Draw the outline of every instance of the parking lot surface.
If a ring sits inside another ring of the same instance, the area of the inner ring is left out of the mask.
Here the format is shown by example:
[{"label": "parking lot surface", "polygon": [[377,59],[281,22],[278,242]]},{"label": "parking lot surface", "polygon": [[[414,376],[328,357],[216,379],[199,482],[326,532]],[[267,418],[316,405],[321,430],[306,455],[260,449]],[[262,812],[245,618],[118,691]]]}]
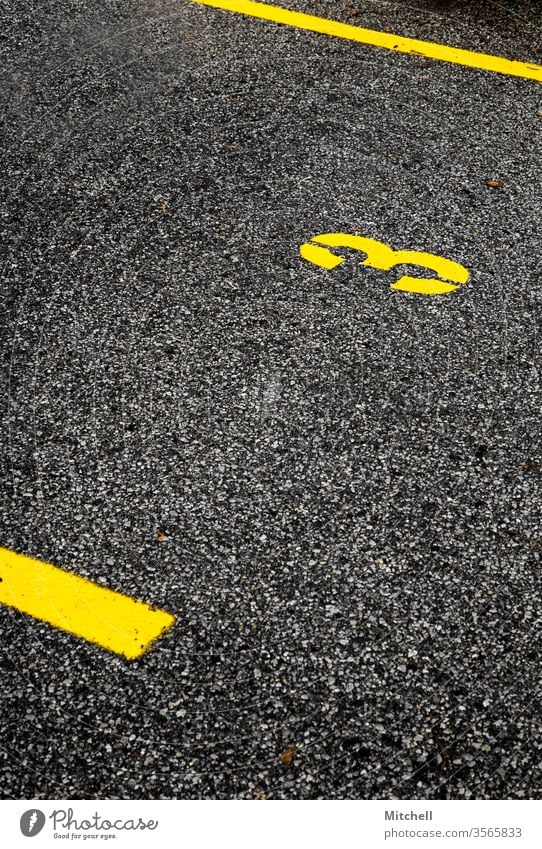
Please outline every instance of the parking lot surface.
[{"label": "parking lot surface", "polygon": [[[540,322],[542,315],[541,164],[542,90],[539,82],[357,43],[183,0],[57,0],[4,11],[2,254],[2,478],[0,546],[58,567],[173,615],[174,622],[141,657],[131,659],[2,603],[0,786],[3,798],[540,798],[541,444]],[[491,4],[287,0],[282,6],[360,27],[541,65],[541,3]],[[392,251],[425,253],[462,266],[468,279],[442,295],[391,288],[402,276],[435,277],[427,266],[367,264],[360,242],[327,250],[344,262],[327,269],[299,251],[329,233],[373,241]]]}]

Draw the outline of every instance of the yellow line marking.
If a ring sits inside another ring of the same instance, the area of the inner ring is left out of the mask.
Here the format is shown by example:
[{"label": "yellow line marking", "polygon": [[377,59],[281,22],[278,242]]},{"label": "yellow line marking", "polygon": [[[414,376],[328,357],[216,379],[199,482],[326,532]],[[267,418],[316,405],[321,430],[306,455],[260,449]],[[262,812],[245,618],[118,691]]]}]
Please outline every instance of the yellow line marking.
[{"label": "yellow line marking", "polygon": [[109,589],[47,563],[19,554],[4,548],[0,548],[0,602],[47,623],[130,659],[136,658],[143,654],[157,638],[172,626],[175,620],[172,615],[164,611],[155,609],[142,602]]},{"label": "yellow line marking", "polygon": [[542,83],[542,66],[452,47],[445,45],[368,29],[291,10],[251,0],[190,0],[193,2],[298,28],[375,46],[403,53],[416,55],[492,72],[535,80]]},{"label": "yellow line marking", "polygon": [[348,248],[360,251],[366,255],[363,265],[369,267],[386,271],[401,265],[413,265],[435,272],[439,277],[422,278],[404,275],[391,285],[392,289],[427,295],[441,295],[455,290],[469,280],[469,272],[464,266],[457,262],[437,255],[419,251],[405,250],[394,250],[384,243],[373,239],[345,233],[325,233],[312,237],[311,241],[303,244],[299,250],[301,256],[308,261],[327,270],[331,270],[344,262],[346,258],[333,254],[328,247]]}]

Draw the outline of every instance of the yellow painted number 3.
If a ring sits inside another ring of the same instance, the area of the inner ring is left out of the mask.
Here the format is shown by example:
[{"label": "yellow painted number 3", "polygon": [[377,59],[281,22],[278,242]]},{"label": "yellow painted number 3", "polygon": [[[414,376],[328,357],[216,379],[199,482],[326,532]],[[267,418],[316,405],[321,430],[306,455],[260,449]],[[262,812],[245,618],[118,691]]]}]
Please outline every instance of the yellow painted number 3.
[{"label": "yellow painted number 3", "polygon": [[301,256],[313,264],[326,269],[333,269],[344,262],[345,258],[332,253],[328,248],[348,248],[360,251],[367,256],[362,265],[386,271],[400,265],[413,265],[435,272],[438,277],[416,277],[404,275],[391,285],[392,289],[427,295],[438,295],[451,292],[469,280],[469,271],[457,262],[429,253],[407,250],[394,250],[382,242],[368,238],[345,233],[327,233],[312,237],[311,241],[303,244],[300,249]]}]

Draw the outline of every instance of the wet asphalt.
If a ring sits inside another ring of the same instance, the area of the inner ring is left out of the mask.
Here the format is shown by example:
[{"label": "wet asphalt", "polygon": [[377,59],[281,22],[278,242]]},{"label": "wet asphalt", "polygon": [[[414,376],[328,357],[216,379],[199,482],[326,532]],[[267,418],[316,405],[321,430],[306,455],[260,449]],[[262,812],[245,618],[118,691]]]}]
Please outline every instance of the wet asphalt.
[{"label": "wet asphalt", "polygon": [[[0,793],[3,798],[412,798],[541,798],[541,400],[542,241],[540,236],[542,95],[540,84],[346,42],[176,0],[55,0],[44,5],[5,7],[2,17],[1,377],[2,385],[0,544],[55,564],[175,613],[177,625],[141,660],[129,662],[5,607],[0,608]],[[542,64],[541,3],[376,3],[299,1],[283,5],[365,26]],[[364,235],[395,248],[429,252],[460,262],[471,272],[468,283],[447,296],[425,297],[389,289],[398,274],[363,267],[354,251],[332,272],[301,259],[299,245],[326,231]]]}]

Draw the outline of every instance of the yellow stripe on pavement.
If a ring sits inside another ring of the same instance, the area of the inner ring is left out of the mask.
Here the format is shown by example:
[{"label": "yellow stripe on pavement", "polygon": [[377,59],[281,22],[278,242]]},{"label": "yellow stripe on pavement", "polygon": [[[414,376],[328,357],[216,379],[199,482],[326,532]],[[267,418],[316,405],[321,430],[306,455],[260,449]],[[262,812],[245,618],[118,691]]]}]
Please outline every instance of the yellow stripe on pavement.
[{"label": "yellow stripe on pavement", "polygon": [[151,607],[142,602],[94,583],[75,574],[46,563],[0,547],[0,602],[47,623],[130,659],[136,658],[143,654],[157,638],[172,626],[175,620],[171,614]]},{"label": "yellow stripe on pavement", "polygon": [[251,0],[190,0],[193,2],[298,28],[408,54],[425,57],[492,72],[535,80],[542,83],[542,66],[530,63],[507,59],[492,55],[460,49],[441,44],[409,38],[347,24]]}]

